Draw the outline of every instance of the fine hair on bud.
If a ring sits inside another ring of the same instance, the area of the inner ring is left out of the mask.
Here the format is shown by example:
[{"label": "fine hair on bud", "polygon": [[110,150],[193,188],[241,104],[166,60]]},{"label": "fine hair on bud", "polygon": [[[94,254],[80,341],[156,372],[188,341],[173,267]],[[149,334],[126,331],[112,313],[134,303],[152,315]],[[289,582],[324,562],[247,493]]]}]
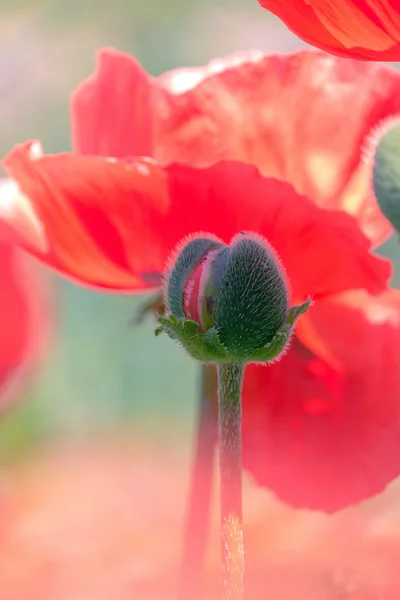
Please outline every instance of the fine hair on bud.
[{"label": "fine hair on bud", "polygon": [[179,246],[173,257],[169,262],[165,279],[165,294],[167,307],[171,314],[177,318],[185,318],[198,322],[200,331],[205,332],[212,328],[216,331],[220,342],[234,360],[244,360],[254,352],[269,343],[284,323],[289,310],[289,289],[284,270],[274,250],[266,240],[257,234],[242,232],[234,237],[229,245],[225,244],[213,235],[200,233],[185,240]]},{"label": "fine hair on bud", "polygon": [[230,252],[221,280],[215,314],[215,324],[219,332],[221,343],[239,357],[248,355],[258,348],[270,342],[285,320],[287,314],[289,301],[289,291],[285,272],[275,252],[265,239],[254,233],[240,233],[233,238],[229,248]]}]

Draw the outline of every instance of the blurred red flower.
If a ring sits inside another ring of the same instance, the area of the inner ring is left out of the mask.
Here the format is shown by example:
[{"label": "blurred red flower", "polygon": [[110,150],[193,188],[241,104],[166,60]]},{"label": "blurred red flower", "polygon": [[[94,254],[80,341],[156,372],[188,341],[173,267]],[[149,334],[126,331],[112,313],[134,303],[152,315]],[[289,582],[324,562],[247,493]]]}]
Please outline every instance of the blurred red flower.
[{"label": "blurred red flower", "polygon": [[[21,386],[34,371],[38,360],[42,353],[48,333],[45,313],[47,302],[43,278],[38,271],[37,265],[32,264],[32,259],[11,242],[8,232],[4,225],[0,223],[0,333],[0,411],[8,407],[15,398],[16,394],[21,391]],[[5,181],[0,181],[0,194],[9,184]]]},{"label": "blurred red flower", "polygon": [[400,6],[397,0],[292,0],[288,3],[284,0],[258,0],[261,6],[272,12],[282,20],[291,31],[308,43],[319,48],[336,55],[366,60],[389,61],[400,61]]},{"label": "blurred red flower", "polygon": [[[295,345],[277,368],[277,377],[292,364],[299,377],[290,376],[296,391],[287,400],[283,379],[277,386],[269,369],[254,371],[254,387],[264,381],[260,398],[252,394],[249,374],[245,384],[245,425],[246,462],[261,482],[269,478],[260,468],[271,469],[271,485],[288,503],[330,510],[378,492],[400,472],[400,453],[394,452],[390,469],[381,469],[382,439],[377,435],[366,440],[361,426],[344,440],[336,403],[324,441],[338,462],[325,462],[340,489],[336,496],[315,489],[308,480],[284,480],[292,467],[294,442],[286,450],[286,464],[280,481],[269,463],[254,456],[252,438],[258,435],[251,412],[264,411],[269,394],[281,395],[282,421],[299,421],[299,445],[318,401],[316,392],[343,396],[341,387],[351,369],[355,377],[366,377],[371,406],[361,396],[353,401],[370,429],[384,417],[390,426],[383,437],[399,447],[397,406],[384,396],[382,404],[372,403],[372,388],[392,386],[391,394],[400,392],[397,378],[389,380],[381,362],[355,371],[349,362],[350,325],[355,326],[353,317],[335,321],[335,340],[315,321],[324,309],[322,322],[330,323],[332,306],[342,301],[332,295],[359,287],[374,295],[385,291],[391,265],[368,252],[372,243],[377,244],[389,234],[391,228],[378,209],[369,188],[370,167],[361,160],[375,129],[382,121],[400,112],[400,74],[384,67],[337,59],[320,53],[305,52],[290,56],[264,57],[258,53],[217,61],[204,68],[176,70],[155,79],[146,74],[134,59],[109,49],[100,54],[99,71],[78,89],[72,101],[74,147],[78,152],[103,156],[56,155],[43,157],[39,144],[31,143],[16,146],[3,163],[19,187],[19,193],[7,198],[9,204],[8,219],[20,244],[52,267],[82,283],[114,289],[140,291],[158,286],[165,261],[177,242],[187,234],[201,230],[211,231],[227,242],[239,229],[255,230],[266,236],[282,258],[291,282],[294,303],[310,295],[325,300],[300,321]],[[347,488],[351,446],[366,451],[362,486]],[[371,328],[371,347],[385,343],[391,357],[398,321],[388,318],[384,343],[377,328]],[[394,312],[400,311],[400,300],[395,292],[371,300],[360,293],[353,298],[371,301],[374,314],[381,315],[388,301]],[[279,432],[269,443],[276,445],[276,457],[283,448]],[[304,478],[311,462],[304,451],[297,460],[304,460]],[[265,419],[260,421],[259,434],[265,437]],[[365,329],[370,321],[357,309]],[[128,158],[143,153],[155,158]],[[352,341],[352,353],[361,354]]]},{"label": "blurred red flower", "polygon": [[99,51],[96,72],[81,85],[72,96],[71,106],[73,150],[79,153],[121,158],[141,155],[153,157],[160,165],[177,161],[203,167],[224,159],[235,160],[256,165],[264,176],[282,179],[291,183],[296,191],[326,209],[342,209],[357,217],[362,228],[375,243],[381,242],[389,233],[390,225],[382,215],[370,190],[370,165],[363,160],[370,146],[372,133],[387,119],[400,114],[400,72],[382,65],[341,59],[318,52],[304,51],[287,55],[265,55],[255,51],[215,60],[204,67],[175,69],[156,78],[150,76],[133,57],[112,49]]}]

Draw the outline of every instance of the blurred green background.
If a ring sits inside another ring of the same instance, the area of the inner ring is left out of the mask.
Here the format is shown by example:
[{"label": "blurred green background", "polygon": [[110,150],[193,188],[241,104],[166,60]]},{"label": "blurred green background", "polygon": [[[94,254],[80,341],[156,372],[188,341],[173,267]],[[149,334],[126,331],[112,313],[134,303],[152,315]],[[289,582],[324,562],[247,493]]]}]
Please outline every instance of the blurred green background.
[{"label": "blurred green background", "polygon": [[[214,57],[251,48],[267,51],[291,51],[304,45],[285,29],[281,23],[260,8],[255,0],[72,0],[40,1],[36,0],[1,0],[0,5],[0,103],[1,126],[0,153],[3,157],[15,143],[31,138],[39,138],[46,153],[70,150],[68,103],[69,95],[81,80],[94,70],[96,50],[111,45],[135,55],[154,76],[177,66],[200,65]],[[0,457],[5,463],[48,440],[73,439],[125,427],[129,435],[186,444],[193,430],[198,367],[165,337],[155,339],[151,321],[134,328],[130,321],[144,297],[120,297],[83,290],[53,276],[55,311],[52,345],[47,359],[26,398],[0,422]],[[381,250],[399,261],[400,253],[396,239]]]}]

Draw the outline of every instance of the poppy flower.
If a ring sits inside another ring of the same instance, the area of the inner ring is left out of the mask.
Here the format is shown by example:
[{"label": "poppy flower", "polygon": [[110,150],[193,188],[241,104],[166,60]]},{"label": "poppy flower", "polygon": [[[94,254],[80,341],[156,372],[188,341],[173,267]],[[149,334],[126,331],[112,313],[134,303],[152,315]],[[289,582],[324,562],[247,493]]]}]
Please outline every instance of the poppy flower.
[{"label": "poppy flower", "polygon": [[119,157],[144,155],[152,157],[160,164],[180,162],[203,167],[225,159],[255,164],[264,176],[282,179],[291,183],[298,193],[327,209],[342,209],[354,215],[367,235],[377,244],[383,241],[391,230],[390,224],[382,215],[371,192],[371,163],[364,161],[376,131],[387,119],[400,114],[400,73],[383,65],[342,59],[313,51],[306,51],[285,55],[267,55],[254,51],[215,60],[206,66],[173,70],[155,78],[150,76],[133,57],[113,49],[104,49],[98,53],[96,72],[80,85],[73,95],[71,103],[72,143],[75,153]]},{"label": "poppy flower", "polygon": [[336,55],[355,58],[359,60],[390,61],[400,61],[400,6],[396,0],[292,0],[288,3],[283,0],[258,0],[261,6],[273,13],[282,20],[293,33],[309,44]]},{"label": "poppy flower", "polygon": [[[42,352],[47,334],[47,327],[45,315],[46,299],[43,279],[37,271],[37,266],[32,264],[32,259],[12,243],[3,223],[0,227],[0,284],[1,288],[0,307],[0,410],[7,408],[21,389],[21,386],[32,373]],[[0,185],[0,192],[8,186],[7,182],[3,181]]]},{"label": "poppy flower", "polygon": [[[107,48],[99,53],[96,72],[77,89],[72,98],[73,146],[78,153],[121,156],[145,152],[161,163],[181,161],[204,167],[220,159],[233,159],[255,164],[263,175],[289,181],[298,192],[325,209],[341,209],[356,217],[359,226],[376,246],[385,239],[392,228],[377,206],[371,187],[371,164],[367,159],[370,146],[374,145],[377,131],[400,112],[400,73],[381,65],[340,58],[306,50],[287,56],[267,56],[254,52],[215,61],[202,68],[178,69],[153,79],[133,57]],[[395,452],[388,461],[376,422],[384,418],[388,427],[386,443],[399,444],[397,403],[400,381],[390,370],[396,368],[397,319],[392,318],[400,308],[397,292],[390,292],[378,299],[361,293],[318,302],[298,324],[296,339],[286,358],[271,369],[247,368],[244,391],[244,419],[245,465],[256,474],[257,480],[275,490],[282,498],[294,505],[332,511],[381,491],[400,471]],[[303,451],[290,453],[288,449],[305,439]],[[332,328],[327,327],[341,308],[343,321],[336,319]],[[360,307],[350,306],[352,297],[360,302]],[[385,389],[383,403],[375,401]],[[293,10],[293,3],[285,3],[286,11]],[[373,318],[384,321],[379,328]]]},{"label": "poppy flower", "polygon": [[[133,59],[110,50],[103,52],[98,74],[79,89],[72,102],[74,147],[82,154],[43,155],[39,143],[29,142],[15,147],[3,163],[17,189],[0,199],[8,207],[7,220],[18,243],[53,268],[83,284],[120,291],[142,291],[157,288],[165,262],[178,241],[191,232],[211,231],[227,243],[239,230],[256,231],[268,239],[284,263],[292,289],[292,301],[297,304],[310,295],[320,301],[357,287],[373,295],[385,291],[391,270],[389,262],[372,255],[369,249],[388,235],[391,228],[377,208],[368,186],[369,167],[362,164],[363,148],[380,122],[400,110],[399,76],[395,71],[309,52],[286,57],[262,57],[259,53],[218,62],[203,69],[177,70],[155,80],[148,76]],[[341,359],[312,321],[313,310],[299,322],[295,341],[331,369],[342,369]],[[298,483],[293,481],[292,499],[287,493],[285,499],[298,505]],[[257,471],[249,451],[246,459],[248,466]],[[127,155],[146,153],[153,158],[131,158]]]}]

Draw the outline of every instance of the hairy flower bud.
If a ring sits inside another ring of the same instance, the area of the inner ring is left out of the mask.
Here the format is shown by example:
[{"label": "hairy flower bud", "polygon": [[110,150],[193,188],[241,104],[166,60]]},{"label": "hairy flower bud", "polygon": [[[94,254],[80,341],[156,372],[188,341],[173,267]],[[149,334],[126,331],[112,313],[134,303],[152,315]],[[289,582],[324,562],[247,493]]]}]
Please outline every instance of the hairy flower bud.
[{"label": "hairy flower bud", "polygon": [[398,232],[400,232],[400,123],[396,122],[383,134],[375,150],[373,169],[373,185],[375,194],[380,208],[382,212]]},{"label": "hairy flower bud", "polygon": [[[283,270],[273,250],[259,236],[238,234],[228,246],[208,239],[209,247],[205,253],[192,257],[192,263],[189,275],[185,278],[182,267],[187,253],[199,243],[198,238],[189,242],[178,257],[172,271],[168,287],[168,304],[174,314],[170,300],[177,292],[182,297],[184,316],[198,322],[202,331],[215,326],[219,334],[220,341],[234,357],[244,358],[260,347],[271,341],[278,329],[284,322],[288,307],[288,295]],[[175,273],[177,278],[178,290],[172,290],[171,279]]]},{"label": "hairy flower bud", "polygon": [[[170,317],[157,319],[172,336],[179,339],[192,355],[201,360],[216,361],[255,361],[264,362],[273,358],[281,352],[288,338],[295,319],[308,308],[308,304],[298,312],[289,311],[288,286],[283,268],[274,250],[261,236],[251,233],[240,233],[234,237],[228,246],[211,234],[199,234],[180,245],[168,266],[165,287],[165,301]],[[195,334],[204,346],[205,354],[200,352],[195,342]]]}]

